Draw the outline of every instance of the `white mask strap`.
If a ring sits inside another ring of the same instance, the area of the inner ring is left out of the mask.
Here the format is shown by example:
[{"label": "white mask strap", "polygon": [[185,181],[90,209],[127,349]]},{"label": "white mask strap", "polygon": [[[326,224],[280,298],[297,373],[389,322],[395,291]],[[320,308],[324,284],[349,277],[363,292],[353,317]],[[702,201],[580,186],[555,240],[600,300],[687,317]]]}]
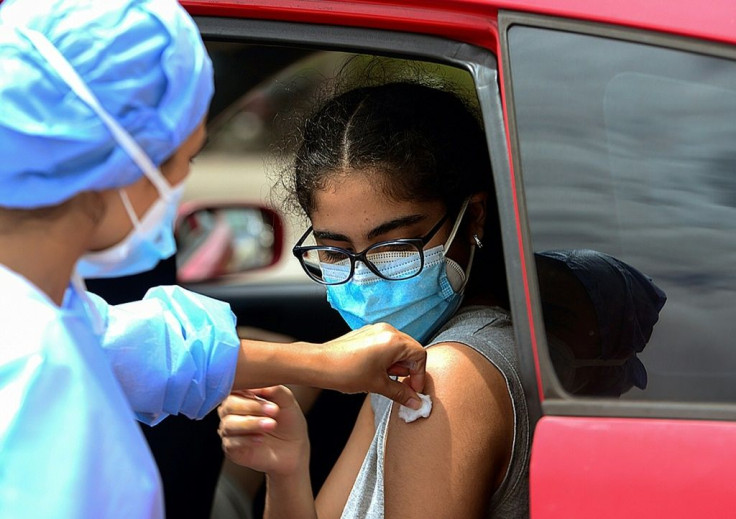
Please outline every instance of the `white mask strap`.
[{"label": "white mask strap", "polygon": [[464,214],[469,203],[469,198],[466,198],[463,202],[457,217],[450,234],[444,245],[445,252],[447,252],[449,246],[453,241],[462,221]]},{"label": "white mask strap", "polygon": [[140,225],[140,221],[130,201],[126,191],[123,189],[119,189],[118,192],[126,211],[134,226],[137,229]]},{"label": "white mask strap", "polygon": [[44,59],[55,69],[59,76],[81,100],[94,110],[109,130],[113,137],[153,184],[157,189],[162,198],[169,200],[171,188],[163,176],[147,155],[130,135],[102,106],[99,101],[73,67],[59,51],[43,34],[31,29],[17,26],[16,30],[28,39]]},{"label": "white mask strap", "polygon": [[[459,228],[470,200],[469,198],[466,198],[461,206],[460,210],[449,236],[444,245],[444,253],[446,254],[450,244],[452,243]],[[469,257],[468,264],[464,272],[464,278],[460,287],[455,291],[462,294],[469,280],[470,273],[473,263],[476,248],[475,244],[471,244],[470,256]]]}]

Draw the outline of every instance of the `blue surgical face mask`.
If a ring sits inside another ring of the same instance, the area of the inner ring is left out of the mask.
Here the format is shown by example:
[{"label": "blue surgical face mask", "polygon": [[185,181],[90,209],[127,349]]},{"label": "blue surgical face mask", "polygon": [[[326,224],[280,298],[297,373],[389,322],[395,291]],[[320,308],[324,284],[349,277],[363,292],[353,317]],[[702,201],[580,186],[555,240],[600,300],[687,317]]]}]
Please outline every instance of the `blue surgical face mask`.
[{"label": "blue surgical face mask", "polygon": [[185,186],[179,185],[162,194],[146,212],[142,218],[138,219],[124,191],[120,189],[120,194],[129,217],[133,224],[133,229],[123,240],[107,249],[88,253],[81,258],[77,265],[77,271],[83,278],[100,278],[130,275],[150,270],[161,260],[171,256],[177,251],[174,235],[174,225],[178,204]]},{"label": "blue surgical face mask", "polygon": [[[368,324],[386,322],[422,343],[428,340],[459,308],[472,264],[475,247],[472,246],[468,267],[464,270],[457,263],[445,256],[445,252],[454,238],[467,206],[467,200],[463,205],[450,235],[446,243],[424,251],[425,262],[424,267],[419,274],[409,279],[394,281],[384,279],[372,272],[361,262],[356,262],[354,276],[347,283],[336,285],[327,285],[327,299],[331,306],[339,312],[351,329],[356,329]],[[419,265],[406,264],[406,259],[393,254],[389,257],[373,259],[373,263],[382,263],[397,270],[415,271]],[[340,269],[350,271],[349,261],[342,264],[321,264],[325,279],[345,277],[345,273],[336,275]]]}]

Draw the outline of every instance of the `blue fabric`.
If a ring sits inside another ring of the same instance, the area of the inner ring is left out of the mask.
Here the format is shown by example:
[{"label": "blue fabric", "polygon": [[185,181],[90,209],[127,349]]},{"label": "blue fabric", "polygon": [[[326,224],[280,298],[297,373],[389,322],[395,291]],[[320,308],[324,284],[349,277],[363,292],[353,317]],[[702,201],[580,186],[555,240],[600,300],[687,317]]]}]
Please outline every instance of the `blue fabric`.
[{"label": "blue fabric", "polygon": [[229,305],[173,287],[153,288],[142,301],[111,307],[98,297],[88,294],[107,327],[102,338],[94,334],[90,313],[74,289],[69,289],[61,309],[27,280],[0,265],[0,392],[0,518],[164,518],[163,499],[157,467],[135,419],[136,415],[150,424],[159,421],[168,413],[182,413],[192,418],[201,418],[227,394],[232,384],[239,343]]},{"label": "blue fabric", "polygon": [[170,199],[159,198],[147,211],[130,233],[120,242],[107,249],[100,251],[88,252],[79,259],[76,266],[76,271],[82,278],[106,278],[127,276],[152,270],[162,260],[172,257],[176,252],[176,242],[174,230],[179,201],[183,192],[184,186],[180,185],[170,191]]},{"label": "blue fabric", "polygon": [[139,420],[154,425],[170,414],[183,414],[190,418],[201,419],[217,405],[231,391],[240,344],[236,331],[235,317],[228,304],[188,291],[177,286],[151,288],[141,301],[112,306],[94,294],[89,295],[102,317],[105,329],[102,344],[111,366]]},{"label": "blue fabric", "polygon": [[61,309],[23,278],[0,266],[0,280],[3,296],[0,300],[0,446],[0,518],[26,518],[164,518],[161,486],[157,468],[128,403],[100,347],[99,338],[92,334],[90,322],[79,299],[72,293]]},{"label": "blue fabric", "polygon": [[[354,277],[347,282],[337,285],[327,285],[327,299],[331,306],[339,312],[351,329],[356,329],[368,324],[386,322],[420,342],[426,341],[458,308],[462,299],[462,293],[455,292],[447,276],[447,266],[442,245],[425,252],[425,265],[419,274],[409,279],[392,281],[381,278],[368,269],[361,261],[356,263]],[[341,268],[350,269],[350,265],[322,264],[325,279],[335,279],[335,270]],[[396,270],[414,271],[419,268],[408,264],[406,259],[401,257],[394,260]],[[382,267],[384,271],[394,267],[387,264]],[[344,279],[344,273],[336,277]]]},{"label": "blue fabric", "polygon": [[117,144],[95,112],[73,93],[52,67],[14,27],[21,26],[41,32],[60,51],[86,83],[106,110],[128,131],[157,166],[166,160],[192,132],[206,114],[213,91],[213,71],[196,26],[176,0],[6,0],[0,6],[0,157],[0,207],[32,208],[59,203],[84,190],[100,190],[123,186],[139,179],[143,172]]}]

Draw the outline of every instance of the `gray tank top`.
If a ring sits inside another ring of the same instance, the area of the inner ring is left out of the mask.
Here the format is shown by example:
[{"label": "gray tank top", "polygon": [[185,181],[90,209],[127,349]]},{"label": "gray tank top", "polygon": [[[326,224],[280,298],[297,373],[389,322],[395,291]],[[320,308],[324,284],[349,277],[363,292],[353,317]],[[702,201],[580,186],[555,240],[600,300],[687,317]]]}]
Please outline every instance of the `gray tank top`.
[{"label": "gray tank top", "polygon": [[[461,309],[440,331],[428,346],[443,342],[456,342],[464,344],[480,353],[503,374],[512,401],[514,413],[514,442],[508,470],[500,486],[491,497],[486,518],[526,518],[529,512],[528,495],[528,476],[530,445],[529,422],[526,403],[520,380],[518,364],[515,353],[513,329],[508,313],[500,308],[479,306],[472,306]],[[376,432],[342,514],[342,519],[382,519],[384,515],[384,490],[383,485],[385,441],[392,401],[380,395],[371,394],[371,402],[375,418]]]}]

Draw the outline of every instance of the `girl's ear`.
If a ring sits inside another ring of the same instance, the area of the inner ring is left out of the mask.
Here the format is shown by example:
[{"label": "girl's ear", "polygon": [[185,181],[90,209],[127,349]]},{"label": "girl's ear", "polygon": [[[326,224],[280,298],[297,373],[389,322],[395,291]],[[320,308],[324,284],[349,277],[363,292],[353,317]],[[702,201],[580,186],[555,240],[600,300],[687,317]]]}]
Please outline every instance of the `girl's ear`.
[{"label": "girl's ear", "polygon": [[478,237],[481,241],[484,236],[484,229],[486,217],[486,212],[488,192],[479,192],[474,194],[470,197],[467,209],[468,216],[467,219],[468,225],[467,227],[468,231],[467,238],[470,243],[475,244],[476,242],[474,236]]}]

